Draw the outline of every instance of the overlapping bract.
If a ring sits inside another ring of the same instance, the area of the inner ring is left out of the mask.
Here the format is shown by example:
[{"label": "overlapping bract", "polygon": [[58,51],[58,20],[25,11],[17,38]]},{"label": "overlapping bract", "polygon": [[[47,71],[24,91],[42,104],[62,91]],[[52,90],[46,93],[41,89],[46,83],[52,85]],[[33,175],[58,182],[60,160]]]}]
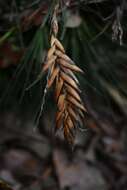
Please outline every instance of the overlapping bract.
[{"label": "overlapping bract", "polygon": [[70,145],[74,143],[75,131],[75,129],[79,124],[83,126],[84,115],[85,111],[86,111],[81,100],[80,95],[79,83],[77,78],[74,73],[83,73],[83,72],[80,68],[76,66],[72,60],[65,54],[65,52],[64,48],[58,39],[53,35],[52,34],[51,41],[51,47],[48,52],[46,61],[43,67],[43,72],[47,71],[48,69],[49,75],[47,83],[47,88],[50,88],[54,83],[55,85],[55,99],[57,103],[56,124],[56,128],[55,126],[56,131],[61,128],[63,128],[65,140],[66,138]]}]

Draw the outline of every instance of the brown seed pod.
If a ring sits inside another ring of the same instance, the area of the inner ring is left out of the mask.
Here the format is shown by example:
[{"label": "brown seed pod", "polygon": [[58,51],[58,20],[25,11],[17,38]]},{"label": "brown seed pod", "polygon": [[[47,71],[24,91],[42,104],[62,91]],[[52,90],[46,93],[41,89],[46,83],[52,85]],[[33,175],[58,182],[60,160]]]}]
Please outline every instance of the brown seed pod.
[{"label": "brown seed pod", "polygon": [[46,61],[43,67],[43,72],[48,71],[49,74],[47,82],[47,88],[53,87],[53,83],[55,87],[55,98],[57,106],[56,120],[56,124],[55,129],[56,131],[61,128],[63,128],[64,136],[67,141],[71,144],[75,143],[74,142],[75,132],[75,127],[78,123],[82,125],[84,120],[84,114],[86,111],[82,102],[80,95],[79,82],[77,78],[74,73],[83,73],[83,71],[77,66],[75,64],[66,54],[63,46],[59,40],[57,39],[58,25],[56,17],[56,9],[55,9],[52,21],[52,31],[51,40],[50,42],[51,46],[49,50],[48,51]]}]

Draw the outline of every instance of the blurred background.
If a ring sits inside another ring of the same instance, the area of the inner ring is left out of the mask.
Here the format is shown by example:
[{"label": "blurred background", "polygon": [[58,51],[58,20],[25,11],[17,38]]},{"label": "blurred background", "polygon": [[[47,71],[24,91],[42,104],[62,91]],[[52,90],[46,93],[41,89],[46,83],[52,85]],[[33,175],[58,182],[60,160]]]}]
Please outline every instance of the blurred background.
[{"label": "blurred background", "polygon": [[53,89],[50,89],[46,95],[43,110],[39,122],[38,117],[41,108],[46,82],[46,75],[39,77],[44,63],[46,53],[50,45],[50,25],[54,7],[57,2],[56,0],[1,0],[0,3],[0,190],[87,190],[127,190],[127,78],[127,4],[126,0],[63,0],[59,1],[60,5],[58,16],[59,26],[59,38],[65,48],[67,53],[84,72],[83,75],[77,76],[79,80],[82,91],[81,95],[85,106],[88,111],[85,118],[85,125],[76,131],[76,135],[75,144],[73,148],[69,146],[62,136],[62,130],[58,135],[54,136],[55,116],[56,108],[53,93]]}]

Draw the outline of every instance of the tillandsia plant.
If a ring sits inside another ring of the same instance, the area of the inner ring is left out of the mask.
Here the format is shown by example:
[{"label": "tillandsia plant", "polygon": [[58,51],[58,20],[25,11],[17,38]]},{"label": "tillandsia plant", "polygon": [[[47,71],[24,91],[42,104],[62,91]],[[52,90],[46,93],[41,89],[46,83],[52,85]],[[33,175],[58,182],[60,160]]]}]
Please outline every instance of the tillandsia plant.
[{"label": "tillandsia plant", "polygon": [[51,39],[50,43],[51,47],[48,51],[45,63],[43,67],[43,72],[49,71],[48,72],[46,90],[50,88],[55,84],[55,100],[57,105],[56,122],[55,131],[62,128],[64,132],[64,136],[68,143],[72,145],[74,144],[75,130],[76,129],[78,125],[83,125],[84,118],[84,114],[86,110],[80,97],[81,92],[79,88],[79,82],[77,78],[74,73],[76,72],[79,73],[83,73],[83,71],[78,67],[75,64],[66,54],[64,48],[61,43],[57,38],[58,30],[58,26],[57,15],[59,6],[58,3],[55,7],[54,12],[52,16],[51,27]]}]

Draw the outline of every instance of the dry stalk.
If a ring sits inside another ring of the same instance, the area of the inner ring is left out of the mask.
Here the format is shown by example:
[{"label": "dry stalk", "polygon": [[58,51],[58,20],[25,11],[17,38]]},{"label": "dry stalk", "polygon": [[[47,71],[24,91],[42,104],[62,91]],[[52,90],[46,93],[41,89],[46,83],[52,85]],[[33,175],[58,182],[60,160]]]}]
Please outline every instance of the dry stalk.
[{"label": "dry stalk", "polygon": [[83,72],[80,68],[76,66],[72,60],[66,55],[64,48],[61,43],[57,38],[58,29],[57,14],[58,6],[56,6],[55,9],[52,19],[51,27],[52,31],[51,32],[51,42],[50,40],[51,45],[50,49],[48,51],[46,61],[43,67],[43,72],[44,72],[48,71],[49,75],[47,82],[47,89],[49,89],[54,83],[55,85],[55,99],[57,104],[56,123],[56,128],[55,126],[56,131],[61,128],[63,128],[64,134],[65,139],[70,143],[68,144],[74,144],[75,130],[78,124],[83,125],[84,115],[86,111],[86,110],[83,105],[83,103],[80,97],[79,81],[78,80],[74,73],[83,73]]}]

